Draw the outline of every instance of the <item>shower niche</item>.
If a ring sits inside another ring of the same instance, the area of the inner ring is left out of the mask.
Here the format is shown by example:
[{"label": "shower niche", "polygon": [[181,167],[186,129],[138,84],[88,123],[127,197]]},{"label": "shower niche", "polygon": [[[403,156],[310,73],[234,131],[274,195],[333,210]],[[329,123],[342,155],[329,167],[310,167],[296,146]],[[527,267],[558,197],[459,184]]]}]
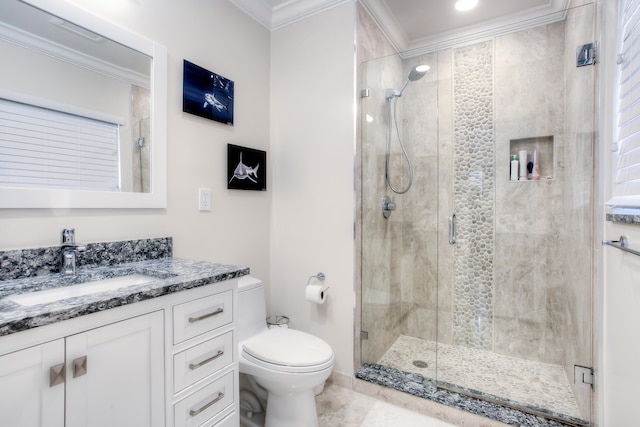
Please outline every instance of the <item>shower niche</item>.
[{"label": "shower niche", "polygon": [[527,151],[527,163],[533,162],[533,156],[535,151],[540,174],[539,180],[533,179],[531,171],[527,171],[527,180],[511,181],[509,182],[535,182],[555,180],[555,172],[554,168],[555,162],[555,139],[554,135],[547,135],[549,136],[532,137],[517,139],[510,139],[509,158],[514,155],[518,156],[520,162],[520,153],[523,149]]}]

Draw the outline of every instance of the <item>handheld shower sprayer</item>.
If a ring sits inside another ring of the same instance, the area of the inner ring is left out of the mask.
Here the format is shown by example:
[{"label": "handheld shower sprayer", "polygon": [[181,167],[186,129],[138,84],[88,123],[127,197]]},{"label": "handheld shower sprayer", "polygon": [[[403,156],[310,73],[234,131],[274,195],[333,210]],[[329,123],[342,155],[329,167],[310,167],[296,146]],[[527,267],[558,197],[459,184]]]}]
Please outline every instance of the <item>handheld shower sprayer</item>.
[{"label": "handheld shower sprayer", "polygon": [[[413,169],[411,161],[401,138],[396,116],[396,110],[397,98],[401,97],[405,89],[410,81],[415,81],[421,79],[430,69],[429,65],[421,64],[413,67],[409,73],[407,78],[400,90],[390,89],[385,89],[385,98],[387,102],[389,118],[388,124],[385,169],[385,175],[386,183],[393,192],[397,194],[403,194],[407,192],[412,185],[413,179]],[[390,156],[391,152],[392,124],[395,124],[395,128],[402,153],[408,165],[409,173],[409,181],[405,189],[398,189],[392,184],[389,172]],[[393,111],[391,107],[391,100],[394,99]],[[389,213],[384,216],[388,218]]]},{"label": "handheld shower sprayer", "polygon": [[410,81],[415,81],[421,79],[430,69],[429,65],[421,64],[413,67],[409,73],[407,78],[403,84],[400,90],[390,89],[385,89],[385,99],[389,100],[395,97],[401,97],[406,87]]}]

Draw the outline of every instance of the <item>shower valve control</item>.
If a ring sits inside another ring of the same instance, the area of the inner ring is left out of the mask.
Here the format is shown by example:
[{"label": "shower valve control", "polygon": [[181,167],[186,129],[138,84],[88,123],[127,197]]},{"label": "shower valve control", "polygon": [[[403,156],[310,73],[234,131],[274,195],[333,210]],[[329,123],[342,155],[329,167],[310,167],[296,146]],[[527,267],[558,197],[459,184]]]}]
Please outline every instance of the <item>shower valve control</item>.
[{"label": "shower valve control", "polygon": [[395,197],[386,195],[382,198],[382,209],[384,218],[389,218],[390,216],[392,211],[396,209]]}]

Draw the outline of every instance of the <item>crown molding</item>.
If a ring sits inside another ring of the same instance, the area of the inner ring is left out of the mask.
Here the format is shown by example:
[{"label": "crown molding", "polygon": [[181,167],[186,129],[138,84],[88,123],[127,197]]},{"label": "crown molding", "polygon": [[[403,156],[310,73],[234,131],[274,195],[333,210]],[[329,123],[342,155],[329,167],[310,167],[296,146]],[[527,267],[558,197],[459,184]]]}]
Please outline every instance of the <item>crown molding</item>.
[{"label": "crown molding", "polygon": [[271,31],[281,28],[298,21],[340,5],[355,2],[355,0],[290,0],[273,8],[263,0],[230,0],[230,2]]},{"label": "crown molding", "polygon": [[231,3],[265,27],[270,30],[272,26],[272,16],[273,12],[270,6],[262,0],[230,0]]},{"label": "crown molding", "polygon": [[530,9],[474,25],[459,28],[455,30],[441,33],[432,36],[414,40],[409,40],[399,24],[393,16],[386,5],[386,0],[359,0],[365,9],[399,53],[402,58],[407,58],[454,46],[463,45],[480,39],[484,39],[564,20],[571,0],[549,0],[546,5]]}]

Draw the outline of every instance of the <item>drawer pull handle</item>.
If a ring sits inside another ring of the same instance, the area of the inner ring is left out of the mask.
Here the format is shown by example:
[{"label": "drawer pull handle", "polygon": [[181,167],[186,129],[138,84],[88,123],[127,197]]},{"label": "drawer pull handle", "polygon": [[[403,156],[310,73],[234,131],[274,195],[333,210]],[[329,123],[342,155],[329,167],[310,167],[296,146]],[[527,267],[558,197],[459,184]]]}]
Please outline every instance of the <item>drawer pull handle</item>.
[{"label": "drawer pull handle", "polygon": [[197,415],[204,411],[225,397],[224,393],[220,392],[219,392],[217,397],[211,401],[200,408],[195,410],[191,409],[189,413],[192,417]]},{"label": "drawer pull handle", "polygon": [[206,364],[209,363],[222,356],[225,353],[221,350],[219,350],[216,354],[196,364],[190,363],[189,366],[190,369],[193,370],[197,369]]},{"label": "drawer pull handle", "polygon": [[219,308],[213,312],[197,317],[189,317],[188,321],[190,322],[188,323],[194,323],[198,321],[203,320],[210,317],[215,316],[224,312],[224,308]]}]

